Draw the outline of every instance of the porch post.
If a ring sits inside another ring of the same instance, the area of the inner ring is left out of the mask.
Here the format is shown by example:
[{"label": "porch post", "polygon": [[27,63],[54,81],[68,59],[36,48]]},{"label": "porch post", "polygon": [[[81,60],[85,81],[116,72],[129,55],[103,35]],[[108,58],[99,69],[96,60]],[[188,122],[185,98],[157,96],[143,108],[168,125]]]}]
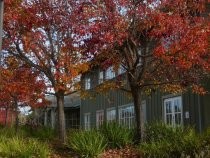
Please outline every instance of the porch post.
[{"label": "porch post", "polygon": [[45,109],[44,114],[44,126],[47,126],[47,111],[49,110]]}]

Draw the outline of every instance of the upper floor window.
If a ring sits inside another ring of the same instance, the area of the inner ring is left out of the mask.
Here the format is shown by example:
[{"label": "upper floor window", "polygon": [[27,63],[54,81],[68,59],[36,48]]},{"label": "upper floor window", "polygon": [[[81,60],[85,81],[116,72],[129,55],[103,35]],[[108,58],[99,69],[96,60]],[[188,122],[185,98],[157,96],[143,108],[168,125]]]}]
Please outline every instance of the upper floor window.
[{"label": "upper floor window", "polygon": [[89,77],[87,78],[85,78],[85,89],[87,90],[91,88],[91,81]]},{"label": "upper floor window", "polygon": [[164,101],[164,117],[165,123],[173,126],[181,125],[183,121],[182,108],[182,100],[180,95],[179,97],[175,97],[166,99]]},{"label": "upper floor window", "polygon": [[104,73],[105,72],[101,71],[99,73],[99,84],[103,83],[104,79]]},{"label": "upper floor window", "polygon": [[125,68],[121,65],[120,65],[118,69],[118,75],[122,74],[126,72]]},{"label": "upper floor window", "polygon": [[3,111],[7,108],[2,107],[1,106],[0,111]]},{"label": "upper floor window", "polygon": [[108,68],[105,73],[106,77],[105,75],[106,79],[111,79],[115,77],[115,72],[113,68],[113,66],[112,66]]}]

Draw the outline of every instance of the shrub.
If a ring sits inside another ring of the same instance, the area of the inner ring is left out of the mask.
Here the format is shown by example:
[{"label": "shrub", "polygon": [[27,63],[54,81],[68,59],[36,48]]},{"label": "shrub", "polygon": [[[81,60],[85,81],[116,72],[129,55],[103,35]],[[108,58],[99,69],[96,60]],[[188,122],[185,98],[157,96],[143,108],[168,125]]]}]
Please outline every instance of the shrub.
[{"label": "shrub", "polygon": [[49,127],[40,127],[36,129],[30,128],[29,130],[31,138],[32,137],[42,140],[49,140],[53,139],[56,135],[55,130]]},{"label": "shrub", "polygon": [[32,157],[43,158],[47,158],[50,152],[50,151],[46,144],[40,142],[34,139],[24,139],[20,137],[13,137],[11,138],[4,138],[4,140],[0,142],[0,157],[11,157],[27,158]]},{"label": "shrub", "polygon": [[15,128],[3,127],[5,128],[0,128],[0,141],[2,138],[6,138],[19,137],[23,137],[27,136],[27,132],[21,128],[19,129],[18,130],[16,133]]},{"label": "shrub", "polygon": [[99,130],[106,139],[108,143],[108,147],[111,148],[122,148],[133,143],[134,134],[133,130],[129,129],[118,124],[119,123],[111,122],[113,123],[104,124],[101,126]]},{"label": "shrub", "polygon": [[140,149],[142,153],[143,152],[146,157],[162,157],[160,158],[169,157],[181,157],[182,155],[194,157],[202,148],[200,138],[195,132],[192,128],[188,128],[184,129],[180,127],[173,128],[173,127],[165,125],[161,123],[157,123],[159,124],[155,124],[146,126],[146,137],[145,142],[140,145]]},{"label": "shrub", "polygon": [[76,152],[82,157],[86,157],[91,158],[97,157],[103,152],[106,147],[106,143],[105,139],[99,132],[95,130],[90,130],[92,131],[70,131],[73,133],[70,133],[67,139],[67,146],[72,149]]}]

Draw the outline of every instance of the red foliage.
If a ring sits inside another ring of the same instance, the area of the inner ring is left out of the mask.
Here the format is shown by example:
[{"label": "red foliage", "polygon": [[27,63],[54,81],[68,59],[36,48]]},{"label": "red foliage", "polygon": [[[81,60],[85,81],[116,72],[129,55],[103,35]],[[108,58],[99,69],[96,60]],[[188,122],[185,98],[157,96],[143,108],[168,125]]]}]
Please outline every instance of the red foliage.
[{"label": "red foliage", "polygon": [[[109,62],[105,61],[110,66],[110,59],[112,64],[123,64],[127,69],[133,79],[131,82],[136,82],[136,85],[143,87],[173,83],[182,86],[194,84],[199,84],[200,79],[210,71],[209,37],[210,30],[209,26],[208,16],[205,9],[205,0],[193,1],[178,0],[174,1],[167,0],[159,1],[154,0],[144,1],[116,0],[99,1],[91,0],[87,3],[82,3],[79,11],[80,26],[78,29],[79,34],[82,30],[81,36],[85,32],[87,36],[84,46],[84,54],[90,57],[90,53],[96,56],[103,54],[103,57],[106,56]],[[137,74],[135,71],[139,69]],[[143,66],[138,67],[139,64]]]},{"label": "red foliage", "polygon": [[17,102],[19,107],[20,106],[29,106],[34,107],[47,106],[45,105],[49,103],[45,100],[45,96],[43,92],[46,87],[43,81],[39,79],[39,74],[41,74],[37,71],[33,71],[26,65],[19,64],[17,60],[11,57],[8,57],[6,62],[6,66],[4,67],[0,67],[1,74],[0,85],[1,85],[0,94],[1,98],[0,99],[0,106],[3,107],[13,109],[16,107],[15,102]]}]

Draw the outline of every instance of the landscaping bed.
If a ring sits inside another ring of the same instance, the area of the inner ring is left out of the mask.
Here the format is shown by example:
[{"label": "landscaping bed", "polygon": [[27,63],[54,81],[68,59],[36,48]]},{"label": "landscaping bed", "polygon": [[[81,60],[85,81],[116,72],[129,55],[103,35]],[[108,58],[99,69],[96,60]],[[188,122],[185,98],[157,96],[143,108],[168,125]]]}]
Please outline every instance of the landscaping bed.
[{"label": "landscaping bed", "polygon": [[78,130],[70,130],[68,135],[66,144],[63,144],[55,135],[55,133],[52,129],[44,127],[33,129],[26,127],[20,127],[17,133],[13,128],[0,128],[0,157],[14,158],[18,157],[29,158],[33,157],[40,158],[78,158],[82,157],[91,158],[140,158],[146,157],[155,158],[175,158],[196,157],[205,158],[210,157],[210,128],[201,134],[196,133],[193,128],[183,128],[181,127],[173,128],[164,124],[157,124],[147,125],[145,132],[146,136],[143,142],[139,143],[135,139],[135,132],[132,130],[114,123],[103,125],[101,128],[88,131]]}]

